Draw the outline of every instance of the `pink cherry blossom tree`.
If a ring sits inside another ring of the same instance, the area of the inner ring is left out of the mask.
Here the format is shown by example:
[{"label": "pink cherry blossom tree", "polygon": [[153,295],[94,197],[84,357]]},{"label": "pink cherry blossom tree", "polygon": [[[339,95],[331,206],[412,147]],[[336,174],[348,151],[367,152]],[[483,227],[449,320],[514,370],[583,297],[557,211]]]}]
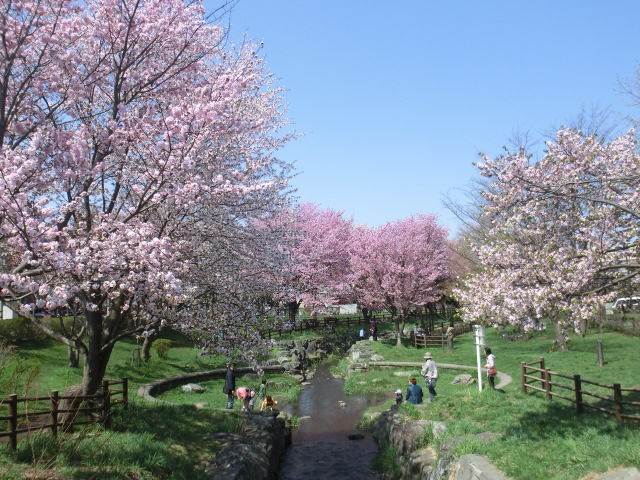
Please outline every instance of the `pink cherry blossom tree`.
[{"label": "pink cherry blossom tree", "polygon": [[546,154],[535,163],[523,151],[493,160],[487,158],[479,167],[482,173],[494,181],[491,192],[485,192],[488,214],[492,222],[491,241],[476,247],[483,268],[480,273],[471,276],[459,293],[461,302],[467,305],[463,311],[464,320],[489,323],[493,325],[508,324],[519,325],[527,329],[544,327],[548,318],[554,326],[559,350],[566,350],[564,329],[571,324],[577,329],[601,310],[603,303],[623,290],[637,290],[640,270],[638,259],[638,222],[640,218],[640,197],[636,188],[640,177],[640,162],[632,132],[605,144],[572,130],[560,130],[556,142],[549,142]]},{"label": "pink cherry blossom tree", "polygon": [[339,303],[351,294],[349,283],[350,265],[350,243],[353,224],[351,219],[345,219],[342,212],[329,209],[322,209],[312,203],[304,203],[293,208],[283,222],[292,232],[288,244],[283,247],[288,258],[288,267],[281,272],[280,281],[283,287],[279,294],[282,301],[288,306],[289,321],[294,321],[301,304],[315,312],[324,312],[328,306]]},{"label": "pink cherry blossom tree", "polygon": [[[13,0],[0,8],[0,44],[0,238],[2,245],[0,296],[54,338],[79,351],[83,360],[84,375],[80,391],[87,394],[97,391],[114,345],[120,338],[155,330],[164,322],[183,319],[195,292],[210,291],[218,302],[232,294],[245,295],[247,290],[221,289],[234,271],[232,286],[237,286],[248,271],[235,263],[245,252],[260,245],[261,239],[248,228],[249,219],[283,204],[290,168],[272,155],[291,135],[280,133],[286,124],[280,91],[274,86],[253,44],[224,50],[225,29],[207,22],[201,1],[165,0],[38,0]],[[36,309],[51,312],[63,307],[75,313],[80,327],[54,329],[36,317]],[[203,286],[203,273],[221,275]],[[193,327],[185,322],[177,322],[177,327]]]},{"label": "pink cherry blossom tree", "polygon": [[370,228],[362,227],[354,230],[352,259],[353,279],[357,301],[363,307],[375,310],[387,309],[392,315],[396,328],[398,346],[402,346],[402,333],[407,319],[411,310],[439,300],[442,294],[442,284],[450,275],[450,251],[446,243],[447,229],[437,224],[436,215],[418,215],[409,218],[386,224],[378,228]]}]

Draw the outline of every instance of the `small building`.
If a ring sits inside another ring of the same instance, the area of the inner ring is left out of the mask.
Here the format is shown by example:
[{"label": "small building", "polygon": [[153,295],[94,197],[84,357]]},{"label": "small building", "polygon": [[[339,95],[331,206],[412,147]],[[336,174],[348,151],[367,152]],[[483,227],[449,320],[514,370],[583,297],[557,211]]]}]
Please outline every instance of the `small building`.
[{"label": "small building", "polygon": [[4,302],[0,301],[0,319],[10,319],[17,318],[19,315],[15,313],[12,309],[7,306]]}]

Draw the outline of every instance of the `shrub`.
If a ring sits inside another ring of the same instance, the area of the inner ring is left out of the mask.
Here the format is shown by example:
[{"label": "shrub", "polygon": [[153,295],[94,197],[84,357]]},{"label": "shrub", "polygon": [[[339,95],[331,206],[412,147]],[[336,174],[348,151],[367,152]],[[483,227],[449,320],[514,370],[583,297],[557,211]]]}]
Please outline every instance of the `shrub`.
[{"label": "shrub", "polygon": [[156,350],[159,357],[163,359],[167,359],[168,352],[172,345],[172,341],[167,339],[158,339],[153,342],[153,345]]},{"label": "shrub", "polygon": [[0,321],[0,339],[4,339],[6,342],[27,341],[41,340],[48,337],[45,333],[34,325],[29,321],[21,317],[10,319],[4,319]]}]

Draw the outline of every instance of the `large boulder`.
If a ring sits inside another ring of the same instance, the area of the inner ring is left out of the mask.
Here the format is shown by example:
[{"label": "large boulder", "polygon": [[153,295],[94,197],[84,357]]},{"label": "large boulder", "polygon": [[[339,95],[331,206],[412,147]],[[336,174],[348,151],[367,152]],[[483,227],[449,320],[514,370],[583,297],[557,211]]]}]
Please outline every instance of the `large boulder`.
[{"label": "large boulder", "polygon": [[184,393],[203,393],[205,390],[205,388],[198,384],[194,383],[189,383],[181,386],[181,391]]}]

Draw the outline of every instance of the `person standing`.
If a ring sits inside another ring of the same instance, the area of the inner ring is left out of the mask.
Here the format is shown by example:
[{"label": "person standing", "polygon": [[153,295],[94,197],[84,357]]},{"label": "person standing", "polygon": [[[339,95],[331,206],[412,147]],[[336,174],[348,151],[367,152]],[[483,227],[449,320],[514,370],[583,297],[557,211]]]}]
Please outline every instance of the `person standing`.
[{"label": "person standing", "polygon": [[433,402],[437,394],[435,389],[438,377],[438,372],[436,363],[433,361],[431,353],[426,352],[424,356],[426,361],[422,368],[421,373],[425,379],[425,383],[430,395],[430,401]]},{"label": "person standing", "polygon": [[225,381],[223,388],[223,392],[227,394],[227,402],[226,409],[232,409],[233,407],[236,387],[235,382],[235,370],[236,366],[235,363],[231,363],[228,367],[226,374]]},{"label": "person standing", "polygon": [[417,383],[416,378],[412,377],[409,380],[409,385],[407,388],[406,397],[406,401],[410,403],[417,404],[421,404],[423,401],[423,392],[421,387]]},{"label": "person standing", "polygon": [[259,400],[259,404],[261,407],[267,394],[267,380],[263,379],[260,386],[259,387],[258,394]]},{"label": "person standing", "polygon": [[497,371],[495,367],[495,356],[492,352],[490,348],[486,347],[484,349],[486,355],[487,355],[485,367],[487,371],[488,382],[491,388],[495,390],[495,378],[497,375]]}]

